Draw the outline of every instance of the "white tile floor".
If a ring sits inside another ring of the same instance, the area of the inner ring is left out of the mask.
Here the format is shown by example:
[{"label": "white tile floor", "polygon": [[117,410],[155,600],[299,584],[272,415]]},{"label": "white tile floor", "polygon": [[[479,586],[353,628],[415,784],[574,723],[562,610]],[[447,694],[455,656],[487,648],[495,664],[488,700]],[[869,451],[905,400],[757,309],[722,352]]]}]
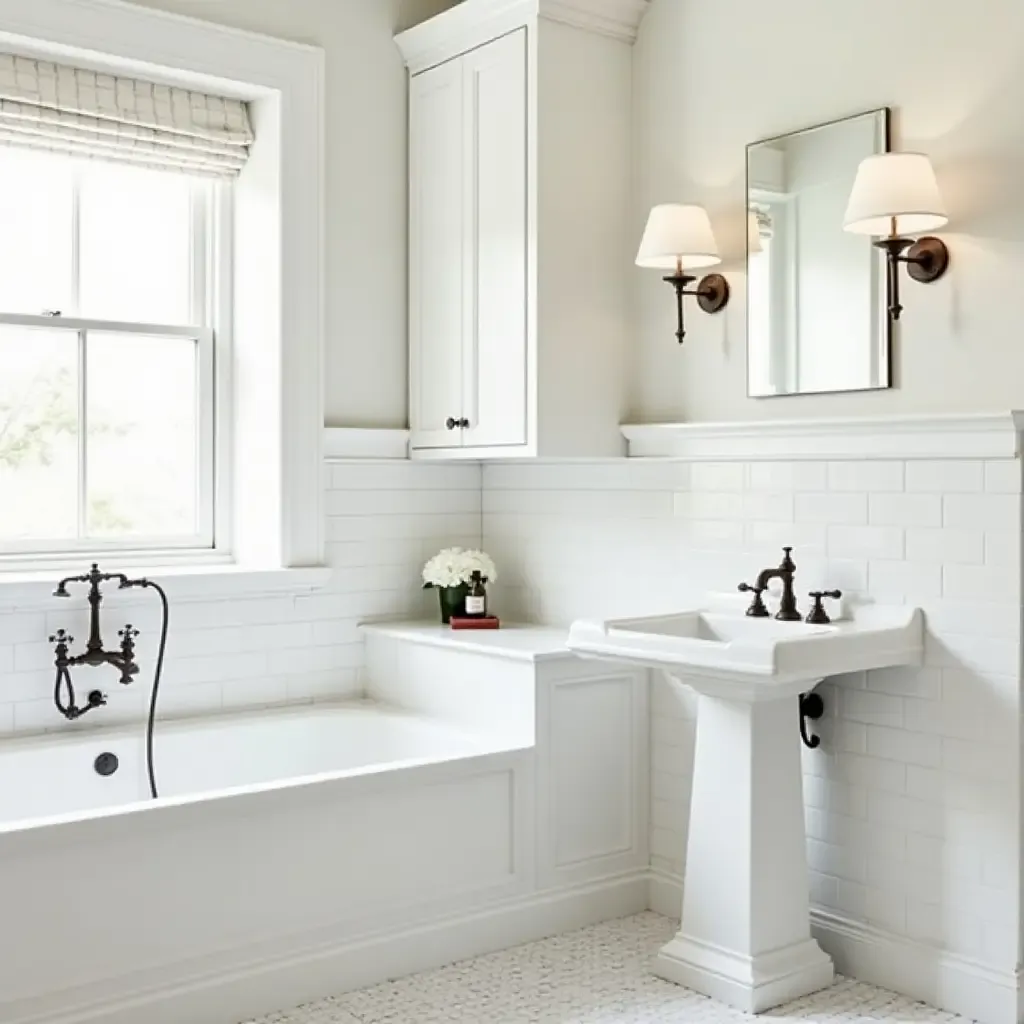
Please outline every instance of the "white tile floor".
[{"label": "white tile floor", "polygon": [[[651,976],[651,958],[672,936],[675,924],[666,918],[647,913],[482,957],[249,1022],[253,1024],[433,1024],[438,1021],[471,1024],[723,1024],[750,1020],[739,1012]],[[842,979],[829,989],[766,1014],[772,1024],[809,1021],[834,1023],[911,1021],[967,1024],[966,1020],[863,983]]]}]

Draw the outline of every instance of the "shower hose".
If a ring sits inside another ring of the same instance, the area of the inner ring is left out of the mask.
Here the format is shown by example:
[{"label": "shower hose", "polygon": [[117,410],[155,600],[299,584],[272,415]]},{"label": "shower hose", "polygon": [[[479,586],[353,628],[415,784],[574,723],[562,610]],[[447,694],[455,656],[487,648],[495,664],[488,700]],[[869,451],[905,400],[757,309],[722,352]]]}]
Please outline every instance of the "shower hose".
[{"label": "shower hose", "polygon": [[147,771],[151,797],[157,800],[158,794],[154,761],[154,735],[156,711],[169,630],[169,602],[165,591],[160,585],[148,580],[140,580],[138,586],[155,590],[161,600],[162,612],[162,622],[158,652],[150,698],[150,702],[146,730],[146,753]]}]

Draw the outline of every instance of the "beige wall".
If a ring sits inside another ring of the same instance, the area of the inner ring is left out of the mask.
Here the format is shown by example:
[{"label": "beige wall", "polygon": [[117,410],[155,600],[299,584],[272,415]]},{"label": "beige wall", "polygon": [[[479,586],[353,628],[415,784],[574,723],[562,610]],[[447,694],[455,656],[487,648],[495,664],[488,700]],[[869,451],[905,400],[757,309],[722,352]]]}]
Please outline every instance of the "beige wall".
[{"label": "beige wall", "polygon": [[392,40],[394,33],[451,6],[450,0],[137,0],[143,5],[323,47],[327,56],[327,276],[326,416],[329,424],[402,427],[406,421],[406,82],[400,55]]},{"label": "beige wall", "polygon": [[[636,59],[637,241],[648,206],[659,201],[703,201],[711,210],[736,296],[730,308],[715,319],[690,311],[690,334],[681,352],[674,341],[674,305],[668,289],[653,272],[639,272],[633,417],[646,420],[719,420],[1003,409],[1024,406],[1024,285],[1024,5],[1018,0],[987,0],[982,4],[950,0],[861,0],[857,3],[785,0],[762,6],[747,0],[655,0],[642,28]],[[881,105],[894,107],[896,148],[925,150],[933,156],[952,217],[947,234],[954,260],[950,275],[935,286],[906,285],[906,315],[896,349],[897,391],[869,395],[759,400],[746,399],[743,251],[744,146],[751,141]]]}]

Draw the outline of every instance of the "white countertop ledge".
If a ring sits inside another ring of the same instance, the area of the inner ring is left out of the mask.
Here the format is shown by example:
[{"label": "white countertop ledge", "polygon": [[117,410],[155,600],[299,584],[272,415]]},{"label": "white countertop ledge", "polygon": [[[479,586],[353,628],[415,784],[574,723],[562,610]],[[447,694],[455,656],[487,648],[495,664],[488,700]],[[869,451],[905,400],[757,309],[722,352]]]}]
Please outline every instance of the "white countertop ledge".
[{"label": "white countertop ledge", "polygon": [[453,630],[447,626],[423,622],[373,622],[362,624],[360,628],[366,634],[394,639],[410,643],[458,650],[489,656],[536,663],[577,657],[567,647],[568,629],[533,625],[503,624],[499,630]]},{"label": "white countertop ledge", "polygon": [[[163,586],[172,602],[215,600],[225,598],[311,592],[325,587],[331,579],[332,569],[323,566],[292,568],[261,568],[230,564],[142,566],[118,564],[116,556],[99,562],[103,572],[123,572],[131,579],[147,578]],[[60,578],[72,575],[82,575],[88,571],[90,564],[84,563],[72,572],[63,567],[31,572],[0,572],[0,611],[32,609],[52,606],[57,599],[52,594]],[[68,589],[73,600],[86,595],[83,586]]]}]

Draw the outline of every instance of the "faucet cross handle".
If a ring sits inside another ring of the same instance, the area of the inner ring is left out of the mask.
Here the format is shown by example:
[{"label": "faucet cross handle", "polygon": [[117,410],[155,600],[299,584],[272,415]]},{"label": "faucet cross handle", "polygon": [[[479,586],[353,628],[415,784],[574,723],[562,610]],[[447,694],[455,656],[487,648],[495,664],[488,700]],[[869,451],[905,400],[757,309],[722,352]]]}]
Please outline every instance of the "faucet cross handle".
[{"label": "faucet cross handle", "polygon": [[829,625],[832,621],[824,607],[824,599],[839,600],[843,597],[841,590],[825,591],[811,592],[809,595],[815,603],[806,620],[807,624],[822,625]]},{"label": "faucet cross handle", "polygon": [[754,595],[752,602],[746,613],[747,616],[753,618],[769,618],[770,614],[764,602],[763,598],[766,588],[761,588],[745,583],[741,583],[738,588],[740,593],[750,593]]}]

